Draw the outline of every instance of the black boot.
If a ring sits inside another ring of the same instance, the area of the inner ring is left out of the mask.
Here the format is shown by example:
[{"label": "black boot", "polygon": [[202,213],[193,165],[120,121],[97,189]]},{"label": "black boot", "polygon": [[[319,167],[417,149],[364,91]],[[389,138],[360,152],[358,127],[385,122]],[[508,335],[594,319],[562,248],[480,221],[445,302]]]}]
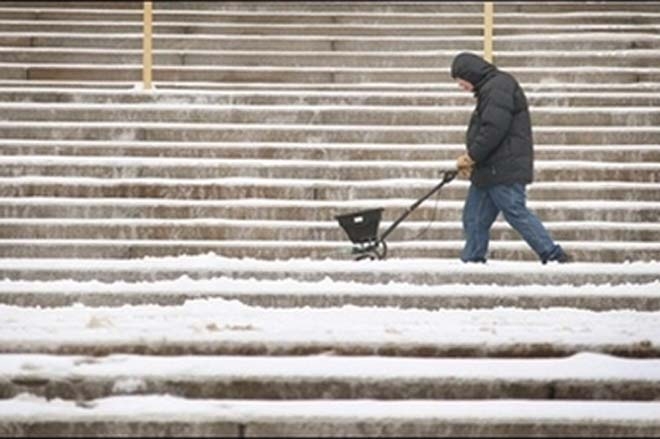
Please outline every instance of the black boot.
[{"label": "black boot", "polygon": [[549,258],[541,260],[544,265],[549,261],[555,261],[559,263],[569,263],[574,261],[572,255],[568,254],[559,246],[557,246],[557,249],[553,252]]}]

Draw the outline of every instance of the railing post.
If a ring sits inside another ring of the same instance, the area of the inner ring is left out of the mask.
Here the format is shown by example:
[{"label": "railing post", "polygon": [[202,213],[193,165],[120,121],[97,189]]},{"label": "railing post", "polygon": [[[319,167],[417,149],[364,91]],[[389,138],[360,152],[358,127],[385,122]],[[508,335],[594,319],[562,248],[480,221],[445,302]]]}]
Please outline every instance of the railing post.
[{"label": "railing post", "polygon": [[493,59],[493,3],[489,1],[484,2],[484,59],[492,63]]},{"label": "railing post", "polygon": [[144,1],[143,12],[143,70],[142,74],[144,90],[151,90],[152,86],[152,1]]}]

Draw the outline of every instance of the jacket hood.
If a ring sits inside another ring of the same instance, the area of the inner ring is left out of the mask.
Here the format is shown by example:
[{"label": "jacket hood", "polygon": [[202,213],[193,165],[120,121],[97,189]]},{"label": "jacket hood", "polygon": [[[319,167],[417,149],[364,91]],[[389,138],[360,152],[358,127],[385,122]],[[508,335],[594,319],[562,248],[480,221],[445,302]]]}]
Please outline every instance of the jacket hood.
[{"label": "jacket hood", "polygon": [[477,88],[478,88],[485,79],[492,73],[496,71],[496,67],[479,56],[468,52],[462,52],[455,57],[452,63],[451,70],[451,77],[455,79],[458,78],[468,81]]}]

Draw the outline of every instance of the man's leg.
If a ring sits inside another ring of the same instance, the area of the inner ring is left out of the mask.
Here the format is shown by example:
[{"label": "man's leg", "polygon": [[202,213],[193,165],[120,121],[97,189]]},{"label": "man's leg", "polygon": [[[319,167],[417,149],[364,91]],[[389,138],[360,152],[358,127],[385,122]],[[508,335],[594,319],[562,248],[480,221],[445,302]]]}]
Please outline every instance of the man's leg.
[{"label": "man's leg", "polygon": [[544,263],[549,260],[557,259],[563,252],[560,246],[553,241],[548,232],[536,215],[529,211],[526,205],[526,192],[524,184],[513,184],[511,185],[499,185],[491,188],[490,193],[493,201],[502,212],[505,219],[522,237],[535,252]]},{"label": "man's leg", "polygon": [[473,185],[471,185],[468,192],[465,203],[462,216],[464,237],[466,241],[461,256],[462,262],[485,262],[489,241],[490,229],[498,214],[499,210],[490,198],[487,189],[480,189]]}]

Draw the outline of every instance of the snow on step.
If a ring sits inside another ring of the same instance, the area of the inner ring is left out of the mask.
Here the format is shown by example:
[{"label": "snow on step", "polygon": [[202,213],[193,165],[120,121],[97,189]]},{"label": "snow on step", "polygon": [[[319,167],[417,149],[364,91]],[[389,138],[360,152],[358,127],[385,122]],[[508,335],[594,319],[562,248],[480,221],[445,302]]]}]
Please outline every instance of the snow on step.
[{"label": "snow on step", "polygon": [[457,260],[429,259],[390,259],[378,261],[356,261],[299,259],[281,260],[263,260],[252,258],[228,258],[211,254],[206,255],[135,259],[131,260],[115,259],[92,259],[4,258],[0,266],[4,279],[9,271],[21,272],[27,278],[32,273],[37,274],[41,272],[60,273],[68,278],[73,274],[101,277],[105,274],[120,276],[133,273],[142,280],[154,280],[175,279],[184,275],[196,278],[206,278],[223,275],[237,278],[280,279],[287,278],[308,281],[320,281],[326,278],[342,281],[344,276],[353,276],[371,279],[375,284],[385,284],[391,281],[421,284],[491,284],[493,277],[501,277],[502,285],[510,285],[512,281],[527,284],[543,283],[552,285],[597,283],[645,283],[660,280],[660,262],[600,263],[550,264],[543,266],[538,262],[504,261],[491,261],[487,264],[465,264]]},{"label": "snow on step", "polygon": [[[150,93],[166,91],[185,91],[193,94],[233,90],[251,91],[280,90],[323,91],[389,91],[396,90],[437,91],[447,90],[456,92],[456,84],[448,81],[442,77],[437,77],[438,82],[418,83],[333,83],[329,82],[305,83],[234,82],[190,81],[153,81],[154,88]],[[4,87],[14,87],[37,86],[54,90],[90,89],[99,90],[114,90],[121,92],[144,93],[142,82],[116,80],[110,81],[91,80],[82,82],[66,79],[59,80],[37,79],[10,79],[0,79],[0,84]],[[633,92],[657,90],[659,86],[655,81],[641,81],[633,83],[606,83],[600,82],[582,83],[554,81],[545,82],[527,81],[520,81],[523,88],[529,92],[543,90],[584,90]]]},{"label": "snow on step", "polygon": [[654,435],[660,427],[657,416],[660,406],[657,402],[479,400],[389,401],[367,400],[295,400],[283,401],[208,399],[193,400],[163,395],[137,396],[117,396],[85,402],[55,400],[24,394],[8,400],[0,401],[0,426],[13,429],[14,434],[34,432],[40,435],[57,433],[62,429],[65,435],[108,435],[118,429],[128,435],[164,435],[245,437],[250,435],[271,436],[315,436],[323,434],[330,436],[387,436],[400,437],[436,435],[440,432],[449,436],[504,436],[513,434],[528,436],[533,434],[550,436],[571,435],[607,436],[612,434],[626,436]]},{"label": "snow on step", "polygon": [[[131,304],[179,305],[190,299],[217,298],[236,300],[249,305],[263,307],[335,307],[346,305],[430,309],[453,308],[492,308],[506,306],[525,308],[570,307],[603,311],[618,309],[649,311],[660,311],[660,279],[648,283],[594,284],[578,286],[564,283],[559,287],[552,285],[526,285],[460,284],[450,278],[446,284],[422,285],[392,281],[384,284],[341,281],[334,281],[329,277],[310,282],[287,278],[268,280],[244,279],[228,276],[193,279],[187,274],[175,279],[128,282],[116,279],[112,282],[60,280],[38,281],[6,279],[0,282],[0,303],[23,306],[68,306],[79,302],[87,306],[120,306]],[[555,276],[565,282],[571,280],[569,276],[559,274]]]},{"label": "snow on step", "polygon": [[194,354],[315,354],[327,352],[343,355],[452,356],[551,356],[566,355],[586,350],[626,356],[660,356],[660,311],[645,312],[629,310],[601,312],[563,308],[532,310],[505,308],[474,310],[405,310],[397,308],[365,308],[350,306],[317,309],[259,308],[221,299],[189,300],[180,306],[137,305],[119,308],[99,308],[76,305],[71,307],[42,309],[0,305],[0,353],[43,353],[105,355],[113,352],[187,355]]},{"label": "snow on step", "polygon": [[[148,198],[91,198],[53,197],[0,197],[0,205],[15,206],[65,206],[69,207],[86,206],[135,206],[140,208],[190,206],[197,207],[240,207],[257,209],[270,208],[288,208],[292,207],[316,209],[327,208],[339,209],[374,208],[382,207],[389,208],[406,208],[411,204],[411,200],[407,198],[393,199],[327,200],[295,200],[261,199],[199,200]],[[582,200],[576,204],[574,200],[562,201],[554,201],[535,200],[527,202],[530,209],[547,209],[560,210],[564,209],[579,210],[629,210],[646,209],[653,212],[660,211],[660,203],[653,201],[625,201]],[[439,200],[432,205],[441,209],[462,209],[464,202],[459,200],[443,201]]]},{"label": "snow on step", "polygon": [[[74,239],[50,239],[40,240],[8,239],[0,241],[0,250],[6,258],[122,258],[131,259],[203,254],[211,252],[225,257],[242,258],[255,256],[267,260],[282,260],[300,258],[312,258],[320,260],[331,258],[347,259],[352,258],[351,249],[346,242],[301,240],[174,240]],[[611,262],[644,261],[656,260],[660,252],[660,244],[653,242],[579,241],[567,240],[562,242],[563,247],[579,261]],[[456,240],[444,241],[416,241],[394,242],[388,245],[390,257],[405,258],[458,258],[465,242]],[[491,243],[490,258],[522,261],[538,261],[538,257],[524,242],[516,238],[512,241],[498,240]],[[614,275],[593,274],[579,276],[575,281],[584,282],[588,279],[608,279],[619,282],[622,276]],[[501,275],[490,274],[491,282],[526,282],[518,275],[511,279],[503,279]],[[421,282],[437,282],[445,276],[423,274]],[[34,275],[52,277],[55,273],[46,271]],[[12,277],[26,275],[21,271],[8,272]],[[110,273],[96,273],[99,278],[106,280]],[[132,270],[126,274],[132,279],[139,275]],[[542,282],[547,282],[546,278],[542,275],[535,278]],[[459,281],[467,282],[471,279],[462,276]],[[339,274],[342,279],[347,274]]]},{"label": "snow on step", "polygon": [[[410,160],[363,160],[365,161],[278,159],[231,159],[164,157],[117,157],[40,155],[12,155],[8,156],[0,156],[0,166],[8,167],[13,166],[58,166],[67,165],[81,167],[109,167],[170,168],[174,167],[213,168],[224,166],[235,168],[317,168],[344,169],[373,167],[388,169],[393,168],[399,170],[403,168],[418,169],[427,169],[431,168],[436,170],[451,169],[455,166],[455,161],[451,160],[418,161]],[[605,170],[631,170],[660,172],[660,163],[634,162],[630,163],[610,162],[598,162],[583,160],[537,160],[534,167],[539,170],[579,169],[584,170],[594,169]]]},{"label": "snow on step", "polygon": [[0,389],[5,398],[17,395],[27,390],[42,396],[66,398],[72,395],[86,399],[145,392],[200,398],[321,399],[345,399],[362,398],[385,399],[455,399],[524,398],[537,399],[654,400],[660,396],[660,359],[621,359],[600,354],[582,353],[566,358],[544,359],[455,359],[372,357],[334,357],[330,356],[280,357],[249,356],[195,357],[112,355],[103,358],[17,354],[0,355]]}]

